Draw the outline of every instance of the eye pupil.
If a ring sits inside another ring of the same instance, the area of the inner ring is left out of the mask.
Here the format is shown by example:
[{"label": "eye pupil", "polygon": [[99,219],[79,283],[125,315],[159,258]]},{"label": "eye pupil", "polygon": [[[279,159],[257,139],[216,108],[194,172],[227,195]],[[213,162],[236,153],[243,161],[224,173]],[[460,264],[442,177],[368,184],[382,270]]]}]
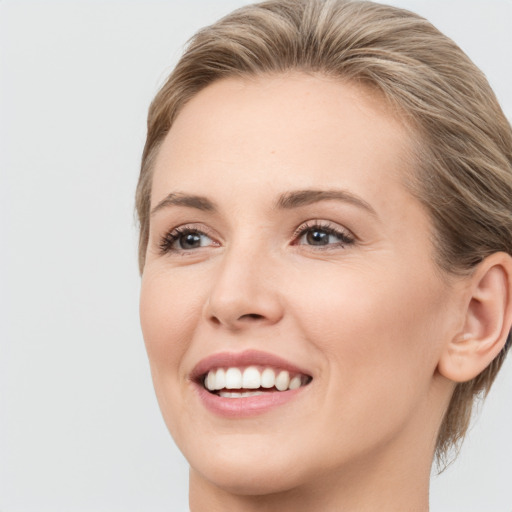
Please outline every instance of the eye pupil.
[{"label": "eye pupil", "polygon": [[329,234],[324,231],[318,230],[312,230],[307,233],[307,242],[312,245],[324,245],[328,244],[329,238]]},{"label": "eye pupil", "polygon": [[201,243],[201,238],[199,234],[197,233],[188,233],[183,236],[180,240],[180,244],[181,248],[186,249],[198,247],[200,247]]}]

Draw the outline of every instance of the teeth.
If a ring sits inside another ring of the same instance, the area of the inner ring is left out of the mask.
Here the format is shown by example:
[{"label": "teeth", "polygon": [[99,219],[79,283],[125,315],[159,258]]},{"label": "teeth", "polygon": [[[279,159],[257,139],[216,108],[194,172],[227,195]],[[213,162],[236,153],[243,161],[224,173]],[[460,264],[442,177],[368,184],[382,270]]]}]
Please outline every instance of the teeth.
[{"label": "teeth", "polygon": [[243,375],[243,380],[242,387],[245,389],[258,389],[261,385],[261,377],[260,373],[257,368],[253,367],[249,367],[244,370]]},{"label": "teeth", "polygon": [[248,396],[255,396],[263,393],[263,391],[232,392],[229,390],[256,390],[260,388],[268,389],[275,388],[279,391],[283,391],[296,389],[309,382],[306,376],[294,375],[291,379],[289,372],[285,370],[280,370],[276,377],[276,371],[271,368],[266,368],[262,371],[254,366],[250,366],[242,370],[235,367],[225,369],[221,368],[209,371],[204,380],[204,387],[210,391],[218,391],[218,395],[223,397],[236,398]]},{"label": "teeth", "polygon": [[225,388],[226,386],[226,373],[224,369],[218,369],[216,372],[209,372],[208,376],[210,373],[214,373],[215,375],[215,390],[219,390]]},{"label": "teeth", "polygon": [[229,389],[242,389],[242,375],[241,371],[237,368],[229,368],[226,372],[225,378],[226,382],[225,387]]},{"label": "teeth", "polygon": [[207,377],[207,381],[206,385],[207,389],[212,390],[216,389],[215,388],[215,382],[216,378],[215,373],[211,372],[209,372]]},{"label": "teeth", "polygon": [[264,388],[271,388],[275,386],[275,371],[269,368],[266,368],[263,372],[261,376],[261,386]]},{"label": "teeth", "polygon": [[301,377],[299,376],[294,376],[290,381],[289,385],[289,389],[296,389],[300,387],[301,385]]},{"label": "teeth", "polygon": [[237,392],[227,392],[221,391],[220,393],[219,391],[219,396],[227,398],[239,398],[252,396],[256,396],[264,394],[264,392],[259,391]]},{"label": "teeth", "polygon": [[289,373],[288,371],[281,371],[278,375],[276,379],[275,386],[279,391],[282,391],[287,390],[290,382],[290,378]]}]

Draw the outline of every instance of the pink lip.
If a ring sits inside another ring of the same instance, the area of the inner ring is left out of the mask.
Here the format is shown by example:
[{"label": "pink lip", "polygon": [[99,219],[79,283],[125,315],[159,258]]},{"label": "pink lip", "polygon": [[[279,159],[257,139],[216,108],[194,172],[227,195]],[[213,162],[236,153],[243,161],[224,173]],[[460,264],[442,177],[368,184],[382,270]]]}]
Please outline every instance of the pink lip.
[{"label": "pink lip", "polygon": [[268,392],[261,395],[241,398],[226,398],[210,393],[200,384],[194,383],[195,390],[198,394],[199,398],[206,408],[217,415],[223,416],[229,418],[239,418],[251,416],[266,412],[276,407],[281,406],[303,393],[309,388],[309,385],[298,388],[293,390]]},{"label": "pink lip", "polygon": [[253,350],[249,350],[239,353],[223,353],[215,354],[204,359],[195,366],[190,375],[194,390],[202,403],[206,408],[217,415],[229,418],[241,418],[260,414],[287,403],[303,393],[308,389],[309,385],[292,390],[266,392],[262,395],[239,398],[229,398],[221,397],[206,390],[200,381],[202,376],[212,369],[217,368],[256,366],[268,366],[286,370],[297,374],[310,375],[308,372],[275,355]]}]

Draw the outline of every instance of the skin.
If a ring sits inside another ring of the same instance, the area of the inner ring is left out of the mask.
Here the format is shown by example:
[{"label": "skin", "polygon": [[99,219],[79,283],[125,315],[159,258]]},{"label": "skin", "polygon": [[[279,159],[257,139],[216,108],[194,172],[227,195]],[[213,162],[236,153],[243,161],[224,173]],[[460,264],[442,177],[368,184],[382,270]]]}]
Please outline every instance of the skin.
[{"label": "skin", "polygon": [[[437,431],[454,385],[437,371],[447,344],[462,331],[469,283],[449,278],[437,269],[431,242],[432,226],[426,211],[403,183],[415,168],[410,153],[410,132],[374,92],[322,77],[297,73],[281,76],[223,80],[206,87],[183,108],[163,143],[155,164],[151,203],[153,209],[172,192],[204,196],[217,205],[215,212],[177,204],[158,208],[151,217],[149,242],[141,292],[141,322],[157,397],[168,429],[190,464],[190,505],[192,511],[312,510],[333,511],[428,511],[428,482]],[[188,375],[202,358],[220,352],[240,352],[249,348],[273,353],[307,370],[314,380],[291,402],[258,415],[242,419],[221,417],[207,410],[197,396]],[[346,191],[365,202],[372,211],[351,201],[327,199],[290,209],[272,208],[279,195],[303,189]],[[206,232],[201,247],[163,253],[160,244],[168,231],[186,225]],[[342,244],[333,235],[328,246],[311,245],[306,236],[296,236],[297,228],[319,221],[352,236],[355,242]]]}]

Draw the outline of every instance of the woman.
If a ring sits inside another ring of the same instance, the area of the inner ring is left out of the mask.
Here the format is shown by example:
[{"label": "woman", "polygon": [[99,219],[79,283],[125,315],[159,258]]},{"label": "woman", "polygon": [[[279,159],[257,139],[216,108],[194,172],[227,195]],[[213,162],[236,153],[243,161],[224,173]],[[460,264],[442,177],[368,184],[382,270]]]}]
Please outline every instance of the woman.
[{"label": "woman", "polygon": [[434,455],[441,461],[466,433],[474,397],[489,390],[509,348],[512,319],[512,131],[484,77],[455,44],[421,18],[406,11],[369,2],[276,0],[243,8],[198,33],[151,106],[136,203],[140,221],[141,321],[157,396],[167,426],[190,464],[190,510],[428,511],[429,474]]}]

